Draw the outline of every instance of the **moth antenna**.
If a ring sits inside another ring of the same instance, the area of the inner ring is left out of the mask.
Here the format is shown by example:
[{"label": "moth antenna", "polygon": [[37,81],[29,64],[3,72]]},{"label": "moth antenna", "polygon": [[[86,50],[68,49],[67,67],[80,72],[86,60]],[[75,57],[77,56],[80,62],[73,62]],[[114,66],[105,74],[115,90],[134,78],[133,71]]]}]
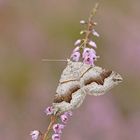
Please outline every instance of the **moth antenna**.
[{"label": "moth antenna", "polygon": [[69,59],[43,59],[40,61],[47,62],[69,62],[71,60]]}]

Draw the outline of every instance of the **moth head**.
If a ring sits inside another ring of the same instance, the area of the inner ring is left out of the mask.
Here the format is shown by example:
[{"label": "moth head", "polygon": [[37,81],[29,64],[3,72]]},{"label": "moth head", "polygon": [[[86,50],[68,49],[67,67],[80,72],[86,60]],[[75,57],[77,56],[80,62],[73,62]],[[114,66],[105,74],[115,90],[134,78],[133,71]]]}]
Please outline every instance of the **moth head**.
[{"label": "moth head", "polygon": [[122,82],[123,80],[122,76],[116,72],[112,72],[112,79],[115,84],[118,84]]}]

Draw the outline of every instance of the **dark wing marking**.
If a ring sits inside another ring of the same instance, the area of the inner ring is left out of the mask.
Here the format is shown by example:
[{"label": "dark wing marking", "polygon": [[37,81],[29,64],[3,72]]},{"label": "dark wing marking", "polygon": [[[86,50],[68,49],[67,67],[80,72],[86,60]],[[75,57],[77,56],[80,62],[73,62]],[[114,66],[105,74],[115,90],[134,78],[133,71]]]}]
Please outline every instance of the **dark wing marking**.
[{"label": "dark wing marking", "polygon": [[103,85],[104,84],[104,80],[111,75],[112,71],[108,70],[104,70],[100,75],[95,78],[96,77],[92,78],[94,77],[89,77],[89,79],[85,80],[84,83],[86,85],[88,85],[94,82],[95,82],[99,85]]},{"label": "dark wing marking", "polygon": [[72,94],[73,94],[80,89],[80,86],[76,85],[77,86],[73,87],[70,89],[69,90],[66,94],[62,95],[56,94],[53,102],[55,103],[59,103],[63,101],[65,101],[69,103],[70,103],[70,102],[72,98]]}]

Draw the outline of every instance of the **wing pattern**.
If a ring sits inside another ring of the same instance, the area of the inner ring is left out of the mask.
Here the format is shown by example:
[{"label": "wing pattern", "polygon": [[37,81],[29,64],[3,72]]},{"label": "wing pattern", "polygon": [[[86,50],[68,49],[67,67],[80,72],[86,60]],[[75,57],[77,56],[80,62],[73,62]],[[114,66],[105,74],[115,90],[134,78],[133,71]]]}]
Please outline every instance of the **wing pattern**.
[{"label": "wing pattern", "polygon": [[84,100],[86,95],[88,94],[97,96],[102,95],[108,91],[113,87],[116,85],[117,85],[122,81],[122,77],[117,73],[113,71],[103,69],[103,68],[96,66],[92,66],[85,64],[81,62],[75,62],[69,61],[61,76],[58,87],[57,86],[56,94],[54,98],[53,105],[55,112],[56,113],[60,113],[77,108],[81,105]]}]

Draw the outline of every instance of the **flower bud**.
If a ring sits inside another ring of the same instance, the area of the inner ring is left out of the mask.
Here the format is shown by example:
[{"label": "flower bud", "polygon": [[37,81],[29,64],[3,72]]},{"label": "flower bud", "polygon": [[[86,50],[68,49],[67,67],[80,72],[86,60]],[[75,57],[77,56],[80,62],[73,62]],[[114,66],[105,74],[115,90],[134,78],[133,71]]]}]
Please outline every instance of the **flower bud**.
[{"label": "flower bud", "polygon": [[80,24],[86,24],[86,21],[84,20],[80,20]]},{"label": "flower bud", "polygon": [[97,47],[96,43],[91,40],[91,41],[88,42],[89,45],[95,48],[97,48]]},{"label": "flower bud", "polygon": [[79,40],[75,41],[74,45],[77,46],[81,43],[81,39],[77,39]]},{"label": "flower bud", "polygon": [[32,138],[32,140],[37,140],[39,136],[40,132],[37,130],[33,130],[35,131],[31,131],[30,134]]}]

